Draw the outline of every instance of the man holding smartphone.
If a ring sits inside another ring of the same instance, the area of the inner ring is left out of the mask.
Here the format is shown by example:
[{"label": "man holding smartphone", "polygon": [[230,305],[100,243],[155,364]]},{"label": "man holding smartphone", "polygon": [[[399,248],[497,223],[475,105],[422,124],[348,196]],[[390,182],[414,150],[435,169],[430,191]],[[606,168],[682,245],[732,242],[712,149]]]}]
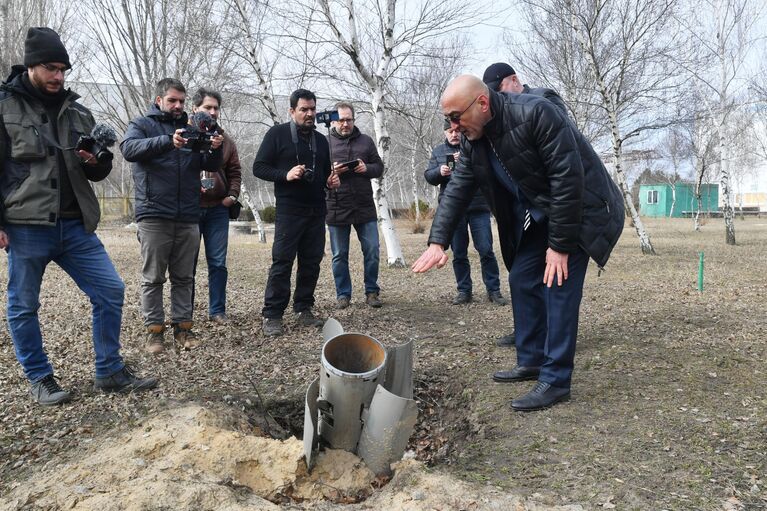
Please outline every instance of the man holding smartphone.
[{"label": "man holding smartphone", "polygon": [[382,306],[378,281],[380,250],[377,216],[370,180],[382,176],[383,164],[372,138],[364,134],[354,125],[355,119],[354,107],[349,103],[341,102],[336,105],[339,119],[333,122],[329,138],[333,172],[340,177],[340,187],[327,192],[327,211],[326,222],[329,228],[332,254],[332,268],[337,294],[337,308],[344,309],[350,305],[352,286],[348,264],[351,227],[355,229],[363,253],[365,301],[368,306],[377,308]]},{"label": "man holding smartphone", "polygon": [[[475,247],[480,256],[481,272],[490,302],[500,305],[507,305],[508,301],[502,295],[500,289],[499,267],[493,249],[493,242],[489,206],[478,189],[468,209],[459,222],[454,232],[450,246],[453,251],[453,267],[457,284],[457,293],[452,302],[453,306],[470,303],[473,298],[472,283],[468,256],[469,230]],[[446,122],[444,128],[445,142],[435,147],[424,176],[429,184],[440,187],[439,199],[441,200],[460,152],[460,130]]]}]

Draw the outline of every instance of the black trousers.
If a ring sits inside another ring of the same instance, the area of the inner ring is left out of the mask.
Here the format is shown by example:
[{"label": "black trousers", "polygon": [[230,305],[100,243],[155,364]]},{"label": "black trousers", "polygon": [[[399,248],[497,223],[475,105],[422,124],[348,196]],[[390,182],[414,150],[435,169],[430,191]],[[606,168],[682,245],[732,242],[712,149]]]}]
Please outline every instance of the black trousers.
[{"label": "black trousers", "polygon": [[325,229],[324,216],[298,216],[278,213],[275,222],[275,238],[272,250],[272,262],[266,287],[262,316],[266,318],[281,318],[290,301],[293,261],[297,258],[297,275],[293,306],[295,312],[310,310],[314,303],[314,294],[320,271],[320,264],[324,255],[325,237]]}]

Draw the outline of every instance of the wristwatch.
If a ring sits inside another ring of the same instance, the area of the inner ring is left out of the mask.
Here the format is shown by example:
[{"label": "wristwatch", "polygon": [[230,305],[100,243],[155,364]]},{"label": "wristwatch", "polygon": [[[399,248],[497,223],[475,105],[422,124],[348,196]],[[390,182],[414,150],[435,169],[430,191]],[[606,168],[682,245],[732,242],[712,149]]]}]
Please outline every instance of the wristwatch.
[{"label": "wristwatch", "polygon": [[237,202],[238,199],[237,196],[231,195],[229,195],[228,198],[232,199],[233,202]]}]

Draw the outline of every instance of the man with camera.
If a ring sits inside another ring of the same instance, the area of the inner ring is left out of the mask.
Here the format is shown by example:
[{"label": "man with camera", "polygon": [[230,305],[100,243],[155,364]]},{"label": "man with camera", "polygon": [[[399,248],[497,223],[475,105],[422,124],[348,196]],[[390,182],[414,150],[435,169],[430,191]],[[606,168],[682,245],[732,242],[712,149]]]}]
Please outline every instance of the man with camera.
[{"label": "man with camera", "polygon": [[[478,189],[465,214],[460,219],[452,236],[450,247],[453,251],[453,268],[457,284],[457,293],[452,302],[453,306],[470,303],[473,298],[470,264],[468,257],[469,231],[475,248],[479,254],[482,277],[490,302],[503,306],[509,303],[502,295],[500,289],[499,267],[493,249],[493,241],[489,206]],[[449,182],[460,153],[460,131],[448,123],[444,125],[445,142],[434,148],[424,176],[429,184],[440,187],[439,201],[441,201],[446,187]]]},{"label": "man with camera", "polygon": [[332,268],[337,294],[337,308],[344,309],[349,306],[352,292],[352,285],[349,270],[349,256],[350,234],[353,226],[357,234],[363,255],[366,304],[372,307],[381,307],[378,282],[380,251],[377,217],[370,180],[382,176],[383,164],[373,140],[354,125],[355,111],[351,103],[341,102],[335,105],[339,120],[333,122],[329,140],[334,172],[339,176],[340,184],[338,188],[327,193],[327,212],[326,222],[329,228],[332,256]]},{"label": "man with camera", "polygon": [[[71,67],[68,54],[57,33],[46,27],[31,27],[28,31],[25,43],[24,66],[14,66],[10,76],[0,90],[0,246],[8,253],[8,284],[7,319],[17,358],[31,384],[30,394],[40,405],[53,405],[70,401],[71,395],[58,384],[44,349],[38,316],[40,287],[46,267],[52,261],[61,267],[88,296],[92,304],[93,343],[95,352],[95,388],[107,392],[138,391],[153,388],[158,384],[155,378],[139,378],[125,365],[120,353],[119,337],[125,288],[95,231],[100,218],[99,205],[89,182],[102,180],[111,172],[112,156],[106,148],[99,149],[87,144],[95,124],[91,112],[75,101],[80,97],[64,86],[65,74]],[[97,154],[77,148],[87,146]]]},{"label": "man with camera", "polygon": [[538,381],[530,391],[511,402],[512,408],[519,411],[539,410],[569,399],[583,286],[589,258],[593,258],[600,268],[605,265],[623,230],[624,216],[623,196],[591,145],[559,108],[549,101],[530,94],[501,94],[489,89],[478,77],[463,74],[449,83],[441,98],[441,106],[447,122],[461,132],[461,154],[433,221],[427,251],[413,264],[413,271],[420,273],[447,263],[444,249],[456,224],[479,188],[496,216],[503,259],[511,274],[513,315],[515,320],[517,364],[511,369],[494,372],[493,379],[498,382]]},{"label": "man with camera", "polygon": [[223,164],[219,167],[202,170],[201,211],[199,227],[204,246],[208,270],[208,283],[209,295],[208,316],[211,321],[220,324],[227,324],[226,307],[226,289],[228,273],[226,265],[230,213],[235,211],[231,208],[237,204],[241,182],[241,166],[235,142],[219,127],[218,120],[222,103],[221,93],[201,87],[192,98],[194,115],[205,111],[213,119],[215,131],[223,136],[222,151]]},{"label": "man with camera", "polygon": [[157,83],[155,101],[144,116],[131,121],[120,147],[124,158],[132,163],[135,194],[135,212],[142,258],[141,309],[147,331],[146,351],[156,354],[164,351],[164,335],[163,287],[167,270],[171,283],[171,322],[175,341],[184,349],[194,348],[200,343],[193,331],[193,303],[194,267],[199,247],[200,194],[201,186],[200,172],[206,168],[219,168],[222,162],[221,145],[224,137],[211,131],[203,120],[190,124],[184,109],[186,90],[181,82],[172,78],[164,78]]},{"label": "man with camera", "polygon": [[263,331],[266,336],[278,336],[283,334],[282,318],[290,300],[291,275],[294,259],[298,263],[293,308],[298,316],[298,323],[303,326],[320,326],[324,323],[312,313],[314,294],[324,253],[325,235],[325,187],[336,188],[340,185],[338,175],[331,172],[330,156],[327,138],[316,131],[316,96],[309,90],[297,89],[290,96],[290,121],[270,128],[265,135],[256,155],[253,170],[255,177],[273,182],[276,201],[275,239],[272,249],[272,262],[267,283],[262,314],[264,318]]}]

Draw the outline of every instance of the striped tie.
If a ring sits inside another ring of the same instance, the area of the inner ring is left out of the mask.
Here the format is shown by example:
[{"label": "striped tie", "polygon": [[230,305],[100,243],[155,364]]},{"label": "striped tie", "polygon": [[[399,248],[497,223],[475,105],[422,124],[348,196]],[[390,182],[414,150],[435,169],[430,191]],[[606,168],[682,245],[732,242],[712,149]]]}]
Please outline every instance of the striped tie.
[{"label": "striped tie", "polygon": [[525,209],[525,215],[523,227],[523,231],[525,231],[529,228],[532,219],[531,216],[529,209]]}]

